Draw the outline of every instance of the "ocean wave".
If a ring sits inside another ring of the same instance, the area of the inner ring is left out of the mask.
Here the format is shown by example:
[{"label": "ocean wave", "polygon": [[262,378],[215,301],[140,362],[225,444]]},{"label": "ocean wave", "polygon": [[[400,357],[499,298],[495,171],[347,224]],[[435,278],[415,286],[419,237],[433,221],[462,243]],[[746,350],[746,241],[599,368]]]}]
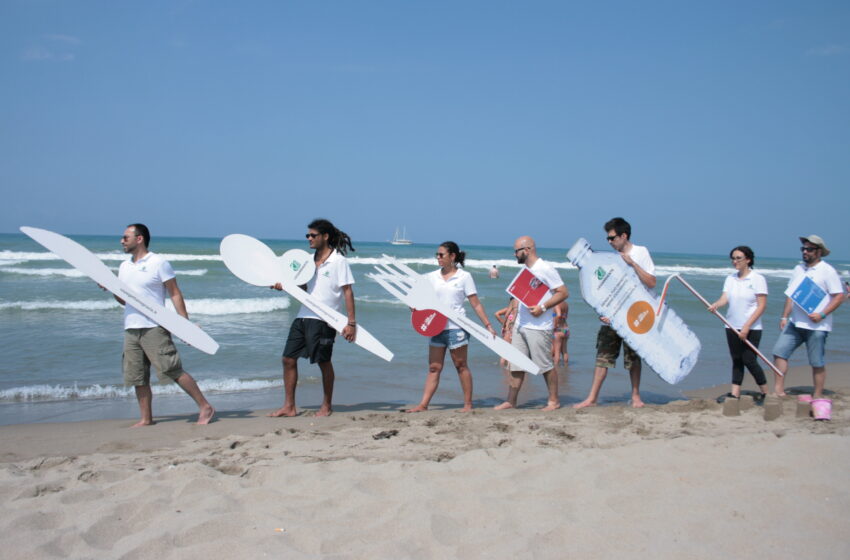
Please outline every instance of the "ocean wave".
[{"label": "ocean wave", "polygon": [[[130,398],[135,396],[134,388],[121,385],[96,385],[80,386],[76,383],[70,386],[41,384],[16,387],[0,390],[0,402],[33,402],[87,400],[121,398]],[[282,379],[246,379],[226,378],[198,381],[198,385],[205,394],[252,391],[257,391],[283,386]],[[152,392],[156,395],[166,395],[183,394],[183,390],[175,383],[151,385]]]},{"label": "ocean wave", "polygon": [[[710,268],[694,266],[676,266],[664,265],[662,266],[656,266],[656,274],[659,278],[668,276],[673,274],[690,275],[715,276],[727,276],[735,271],[730,267],[722,267]],[[759,268],[755,270],[766,277],[789,278],[792,276],[792,269],[769,269]]]},{"label": "ocean wave", "polygon": [[[34,276],[59,276],[73,278],[85,278],[88,276],[76,269],[72,268],[30,268],[10,267],[9,266],[0,268],[0,272],[4,273]],[[175,269],[175,273],[179,276],[202,276],[208,273],[208,269],[197,269],[183,270]],[[118,270],[118,267],[109,267],[116,274]]]},{"label": "ocean wave", "polygon": [[[0,252],[0,261],[18,261],[18,263],[28,261],[40,261],[63,260],[52,252],[27,252],[4,250]],[[220,254],[188,254],[156,253],[165,259],[172,262],[185,261],[222,261]],[[104,252],[94,253],[100,260],[107,261],[121,261],[126,260],[130,257],[121,251]]]},{"label": "ocean wave", "polygon": [[[290,308],[290,301],[288,297],[274,297],[272,298],[208,299],[192,299],[186,300],[187,308],[192,315],[220,316],[225,315],[263,313]],[[48,301],[44,300],[26,301],[0,302],[0,311],[9,310],[35,311],[50,310],[102,311],[121,307],[114,299],[106,299],[100,300],[60,301]],[[170,300],[166,300],[166,307],[173,310],[173,306]]]}]

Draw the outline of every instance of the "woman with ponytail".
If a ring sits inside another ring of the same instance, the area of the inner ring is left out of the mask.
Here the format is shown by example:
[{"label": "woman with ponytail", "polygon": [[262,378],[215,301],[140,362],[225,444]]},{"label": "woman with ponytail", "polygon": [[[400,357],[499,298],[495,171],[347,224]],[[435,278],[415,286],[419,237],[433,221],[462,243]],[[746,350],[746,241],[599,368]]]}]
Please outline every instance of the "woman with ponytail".
[{"label": "woman with ponytail", "polygon": [[[462,268],[466,255],[453,241],[447,241],[439,246],[436,256],[440,268],[426,275],[441,300],[460,314],[465,316],[464,301],[468,299],[473,309],[494,338],[496,334],[478,297],[472,276]],[[447,347],[459,377],[464,398],[464,405],[460,412],[472,411],[472,375],[467,363],[467,355],[469,334],[453,322],[448,320],[445,330],[431,338],[429,346],[429,367],[422,399],[419,405],[406,412],[418,412],[427,410],[430,402],[438,387]]]}]

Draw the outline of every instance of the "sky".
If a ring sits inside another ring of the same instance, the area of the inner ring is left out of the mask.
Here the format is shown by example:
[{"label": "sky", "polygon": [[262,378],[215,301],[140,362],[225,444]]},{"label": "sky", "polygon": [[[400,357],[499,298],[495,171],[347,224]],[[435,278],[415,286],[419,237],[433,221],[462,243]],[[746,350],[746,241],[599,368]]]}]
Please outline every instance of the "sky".
[{"label": "sky", "polygon": [[312,218],[328,217],[356,241],[385,241],[402,225],[414,242],[437,243],[451,239],[463,245],[511,245],[519,235],[533,235],[539,246],[568,249],[581,236],[604,246],[604,222],[623,215],[633,225],[633,241],[659,252],[722,254],[743,243],[762,256],[798,257],[799,235],[820,234],[838,258],[850,259],[847,217],[850,207],[850,2],[844,1],[446,1],[211,1],[1,0],[0,13],[0,232],[16,232],[24,224],[70,234],[119,234],[127,223],[144,221],[155,235],[218,237],[237,232],[263,238],[300,239]]}]

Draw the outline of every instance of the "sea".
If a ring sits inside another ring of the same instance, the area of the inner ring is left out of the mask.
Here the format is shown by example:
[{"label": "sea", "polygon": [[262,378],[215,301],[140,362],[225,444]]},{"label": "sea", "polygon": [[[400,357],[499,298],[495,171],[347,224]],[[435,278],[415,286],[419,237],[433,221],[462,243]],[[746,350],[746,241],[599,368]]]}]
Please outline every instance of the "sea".
[{"label": "sea", "polygon": [[[74,421],[139,417],[133,388],[122,385],[122,307],[92,281],[23,234],[0,234],[0,424]],[[155,237],[150,248],[172,262],[191,318],[221,345],[216,355],[208,355],[178,342],[184,368],[191,373],[222,418],[275,408],[283,403],[281,355],[288,330],[301,305],[283,293],[248,285],[231,274],[219,256],[219,238]],[[355,279],[356,319],[396,355],[389,363],[338,337],[333,359],[336,372],[335,411],[367,410],[394,411],[419,402],[427,370],[428,340],[412,330],[409,309],[366,276],[386,253],[423,273],[436,269],[436,244],[393,245],[388,242],[358,242],[349,259]],[[683,285],[673,281],[666,300],[700,339],[703,348],[692,372],[676,386],[666,383],[644,364],[642,395],[646,402],[658,404],[684,398],[683,391],[729,383],[730,364],[723,326]],[[577,271],[564,256],[574,240],[566,240],[563,247],[539,249],[539,255],[556,266],[569,291],[569,365],[559,367],[561,404],[570,405],[585,398],[593,376],[598,317],[582,299]],[[467,270],[473,275],[482,303],[490,316],[509,302],[505,289],[519,269],[510,246],[464,246]],[[725,276],[733,271],[726,255],[652,253],[660,286],[671,274],[680,274],[711,302],[719,296]],[[487,407],[500,403],[506,394],[507,376],[495,354],[473,339],[469,351],[469,364],[474,378],[474,406]],[[768,357],[778,334],[778,323],[794,259],[764,258],[756,256],[756,270],[767,277],[769,292],[762,349]],[[154,384],[154,417],[189,419],[196,411],[193,401],[171,382]],[[827,342],[827,362],[850,362],[850,313],[843,307],[834,315],[834,329]],[[322,399],[319,367],[300,359],[297,401],[302,410],[317,409]],[[125,255],[116,236],[70,235],[116,272]],[[462,394],[452,362],[448,359],[431,409],[456,409],[462,404]],[[610,371],[602,391],[601,404],[624,403],[629,399],[629,375],[620,364]],[[520,396],[520,406],[535,407],[545,404],[546,392],[543,377],[528,376]],[[291,248],[308,249],[306,240],[263,239],[278,255]],[[850,262],[829,260],[845,280],[850,278]],[[797,351],[791,365],[805,365],[805,352]],[[488,278],[493,264],[501,271],[498,279]],[[595,241],[595,249],[609,249],[603,238]]]}]

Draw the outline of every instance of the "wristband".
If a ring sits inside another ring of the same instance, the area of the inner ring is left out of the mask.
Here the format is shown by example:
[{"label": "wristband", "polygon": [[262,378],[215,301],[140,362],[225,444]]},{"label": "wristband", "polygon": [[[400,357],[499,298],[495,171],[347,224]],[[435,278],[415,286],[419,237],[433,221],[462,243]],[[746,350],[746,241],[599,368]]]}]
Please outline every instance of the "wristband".
[{"label": "wristband", "polygon": [[540,306],[544,313],[547,309],[545,303],[541,303]]},{"label": "wristband", "polygon": [[789,319],[789,317],[781,317],[781,319],[779,320],[788,321]]},{"label": "wristband", "polygon": [[827,314],[826,313],[822,311],[821,313],[820,311],[820,313],[822,320],[826,318],[827,316]]}]

